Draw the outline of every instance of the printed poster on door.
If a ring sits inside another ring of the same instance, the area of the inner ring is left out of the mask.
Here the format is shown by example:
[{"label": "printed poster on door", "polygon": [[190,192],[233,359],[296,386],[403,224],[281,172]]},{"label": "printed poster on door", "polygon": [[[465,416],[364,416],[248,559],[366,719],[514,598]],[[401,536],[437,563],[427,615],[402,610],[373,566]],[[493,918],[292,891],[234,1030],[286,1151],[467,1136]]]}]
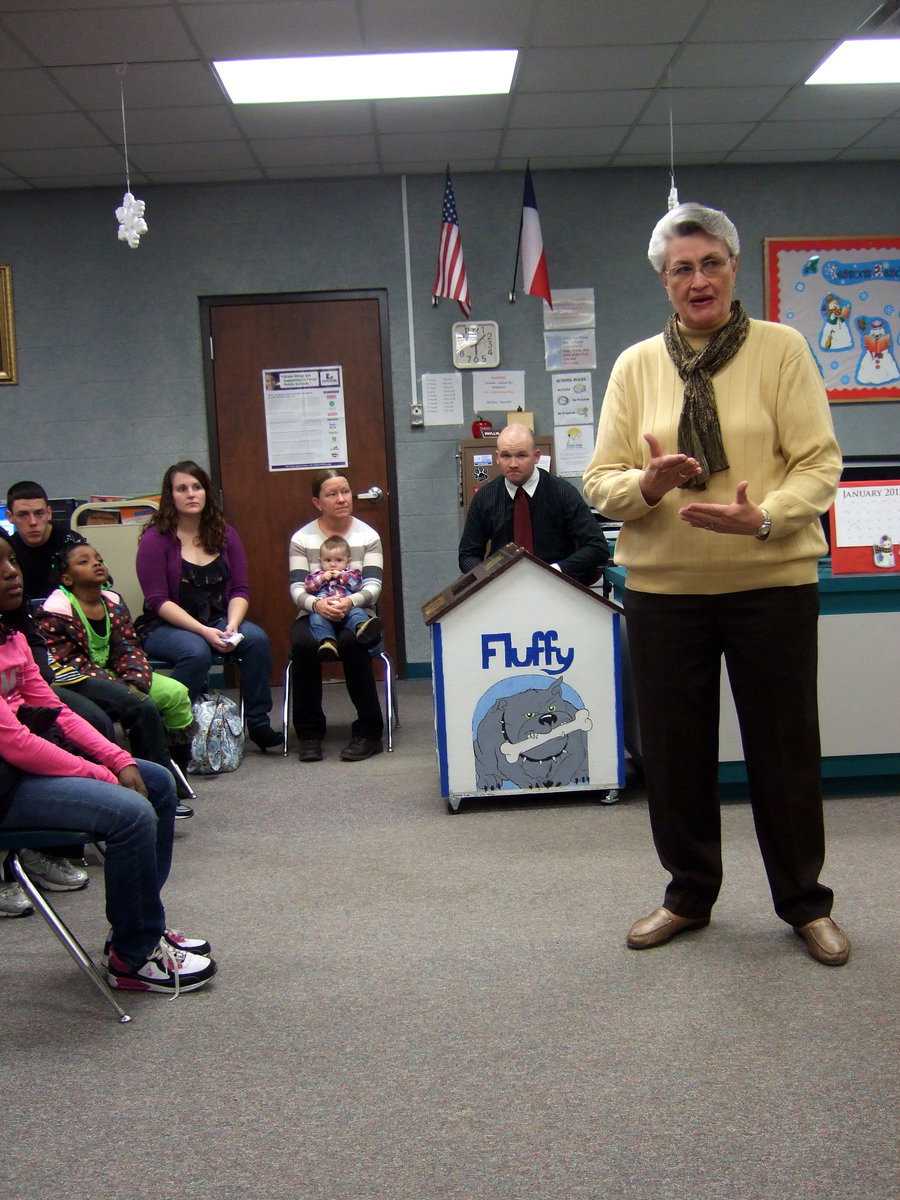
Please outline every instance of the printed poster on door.
[{"label": "printed poster on door", "polygon": [[269,471],[296,470],[348,466],[347,440],[342,369],[339,365],[316,367],[267,368],[262,371],[262,381],[269,466]]}]

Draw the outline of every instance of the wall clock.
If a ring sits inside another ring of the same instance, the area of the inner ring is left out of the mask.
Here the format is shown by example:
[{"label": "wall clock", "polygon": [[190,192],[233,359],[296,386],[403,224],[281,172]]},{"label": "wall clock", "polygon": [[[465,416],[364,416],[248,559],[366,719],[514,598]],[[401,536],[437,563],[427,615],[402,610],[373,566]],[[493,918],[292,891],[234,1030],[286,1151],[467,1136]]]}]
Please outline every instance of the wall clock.
[{"label": "wall clock", "polygon": [[460,321],[452,325],[452,364],[458,369],[493,368],[498,366],[500,361],[499,328],[496,321]]}]

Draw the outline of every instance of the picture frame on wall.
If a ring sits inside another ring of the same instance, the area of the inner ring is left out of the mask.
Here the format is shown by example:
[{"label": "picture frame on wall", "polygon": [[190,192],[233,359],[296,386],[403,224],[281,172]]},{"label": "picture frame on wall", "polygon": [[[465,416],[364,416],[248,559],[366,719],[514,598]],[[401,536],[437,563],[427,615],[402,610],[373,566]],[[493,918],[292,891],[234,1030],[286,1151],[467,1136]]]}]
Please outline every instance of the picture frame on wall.
[{"label": "picture frame on wall", "polygon": [[795,327],[805,336],[822,374],[831,403],[900,400],[900,239],[896,235],[841,238],[765,238],[765,310],[767,319]]},{"label": "picture frame on wall", "polygon": [[12,285],[12,268],[8,265],[0,265],[0,384],[18,384]]}]

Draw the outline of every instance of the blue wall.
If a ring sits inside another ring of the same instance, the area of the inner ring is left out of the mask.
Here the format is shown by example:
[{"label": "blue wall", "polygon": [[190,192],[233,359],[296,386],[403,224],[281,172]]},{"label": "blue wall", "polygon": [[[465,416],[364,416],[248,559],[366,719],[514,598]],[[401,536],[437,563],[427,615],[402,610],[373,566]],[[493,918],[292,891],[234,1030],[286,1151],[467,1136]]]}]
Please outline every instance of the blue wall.
[{"label": "blue wall", "polygon": [[[121,195],[98,189],[0,193],[0,262],[12,264],[20,383],[0,390],[3,424],[1,488],[20,477],[38,478],[54,496],[156,491],[165,466],[183,456],[209,462],[198,313],[198,296],[381,287],[389,293],[400,523],[408,657],[414,663],[429,659],[428,641],[419,611],[421,603],[455,577],[459,526],[455,448],[471,422],[471,378],[464,376],[464,426],[410,429],[410,349],[401,178],[378,178],[150,188],[140,192],[150,229],[136,252],[117,241],[114,212]],[[666,298],[645,257],[650,229],[664,210],[670,180],[663,169],[550,172],[534,177],[553,287],[594,287],[598,308],[595,408],[613,359],[625,345],[658,331],[667,312]],[[895,234],[900,163],[685,168],[677,180],[682,199],[696,199],[729,211],[743,239],[738,292],[752,315],[763,316],[763,237]],[[508,305],[523,183],[517,174],[497,173],[454,177],[475,316],[500,321],[503,368],[525,370],[527,406],[534,409],[539,433],[552,429],[548,378],[543,366],[542,305],[530,296]],[[460,315],[454,302],[431,307],[443,177],[407,177],[416,374],[450,370],[450,326]],[[897,451],[900,441],[898,403],[835,405],[835,425],[846,454]]]}]

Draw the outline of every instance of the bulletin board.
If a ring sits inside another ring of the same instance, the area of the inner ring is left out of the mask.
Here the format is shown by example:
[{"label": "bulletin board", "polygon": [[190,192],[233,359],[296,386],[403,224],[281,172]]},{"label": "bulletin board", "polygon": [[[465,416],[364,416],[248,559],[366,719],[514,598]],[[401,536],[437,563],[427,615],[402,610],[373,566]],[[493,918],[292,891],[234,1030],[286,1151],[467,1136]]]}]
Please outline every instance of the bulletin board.
[{"label": "bulletin board", "polygon": [[795,327],[805,336],[822,374],[831,402],[900,400],[900,239],[896,235],[859,238],[765,238],[766,311],[768,319]]}]

